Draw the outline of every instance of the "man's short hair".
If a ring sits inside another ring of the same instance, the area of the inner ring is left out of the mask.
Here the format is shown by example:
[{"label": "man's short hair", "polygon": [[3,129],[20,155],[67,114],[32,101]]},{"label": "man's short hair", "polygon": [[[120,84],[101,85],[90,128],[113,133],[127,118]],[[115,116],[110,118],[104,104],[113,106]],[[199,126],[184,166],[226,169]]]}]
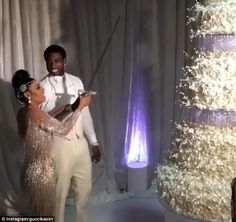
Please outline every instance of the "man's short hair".
[{"label": "man's short hair", "polygon": [[66,57],[66,52],[64,48],[58,45],[54,44],[52,45],[51,45],[45,49],[44,53],[43,57],[44,56],[45,61],[47,61],[51,53],[60,53],[60,54],[64,60]]}]

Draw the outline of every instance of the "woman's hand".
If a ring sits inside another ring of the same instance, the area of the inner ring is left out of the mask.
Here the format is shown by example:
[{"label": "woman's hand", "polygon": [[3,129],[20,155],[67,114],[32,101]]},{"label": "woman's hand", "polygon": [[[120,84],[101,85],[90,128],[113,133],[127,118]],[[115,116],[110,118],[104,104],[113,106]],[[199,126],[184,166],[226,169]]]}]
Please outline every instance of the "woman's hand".
[{"label": "woman's hand", "polygon": [[87,94],[86,91],[83,91],[84,93],[78,97],[74,103],[72,105],[71,103],[71,108],[73,112],[79,108],[79,110],[82,110],[85,106],[89,106],[91,102],[91,96],[92,94],[88,92]]},{"label": "woman's hand", "polygon": [[82,96],[80,96],[80,103],[78,108],[80,109],[78,110],[81,110],[85,107],[90,105],[91,104],[92,96],[90,94],[86,94]]}]

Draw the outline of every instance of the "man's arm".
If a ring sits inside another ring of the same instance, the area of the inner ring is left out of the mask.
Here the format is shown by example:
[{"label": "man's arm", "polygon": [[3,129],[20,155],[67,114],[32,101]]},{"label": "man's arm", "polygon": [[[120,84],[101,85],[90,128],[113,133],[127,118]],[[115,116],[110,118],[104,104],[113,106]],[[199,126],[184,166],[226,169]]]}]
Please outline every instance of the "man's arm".
[{"label": "man's arm", "polygon": [[[85,107],[82,112],[82,120],[83,132],[88,140],[92,148],[92,161],[97,162],[99,162],[101,158],[101,154],[98,142],[96,137],[96,133],[95,132],[92,118],[88,107]],[[79,79],[81,78],[76,77],[73,81],[75,88],[77,88],[78,92],[81,90],[84,90],[84,87],[82,81]]]},{"label": "man's arm", "polygon": [[96,137],[96,133],[95,132],[92,118],[88,107],[85,107],[83,111],[82,112],[82,119],[83,131],[87,138],[92,148],[92,161],[97,162],[99,162],[101,158],[101,154],[98,142]]},{"label": "man's arm", "polygon": [[83,131],[87,138],[91,146],[96,145],[98,144],[97,137],[96,139],[96,134],[94,128],[93,121],[89,110],[87,106],[82,112],[82,121]]}]

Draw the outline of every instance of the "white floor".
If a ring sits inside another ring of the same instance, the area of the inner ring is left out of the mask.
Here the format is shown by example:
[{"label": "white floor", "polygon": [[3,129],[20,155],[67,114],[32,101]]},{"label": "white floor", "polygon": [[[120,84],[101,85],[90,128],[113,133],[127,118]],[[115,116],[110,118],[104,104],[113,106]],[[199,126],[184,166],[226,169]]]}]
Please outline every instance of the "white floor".
[{"label": "white floor", "polygon": [[[88,214],[88,222],[164,222],[164,210],[156,198],[151,199],[129,199],[121,200],[116,202],[103,204],[89,207]],[[65,222],[75,222],[75,214],[73,206],[66,206],[65,218]]]}]

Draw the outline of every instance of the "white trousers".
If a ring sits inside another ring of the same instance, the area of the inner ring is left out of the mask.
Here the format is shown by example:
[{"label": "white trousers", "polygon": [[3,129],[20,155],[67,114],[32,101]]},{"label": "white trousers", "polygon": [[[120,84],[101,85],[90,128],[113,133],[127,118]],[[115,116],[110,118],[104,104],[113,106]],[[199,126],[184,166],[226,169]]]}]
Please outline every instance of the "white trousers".
[{"label": "white trousers", "polygon": [[75,138],[69,141],[69,140],[58,138],[57,143],[54,149],[54,153],[56,164],[57,174],[58,178],[57,180],[56,194],[56,199],[55,222],[64,222],[64,216],[66,200],[70,187],[75,194],[76,222],[84,222],[85,220],[84,211],[91,191],[92,183],[92,164],[87,142],[85,138],[81,137],[82,138]]}]

